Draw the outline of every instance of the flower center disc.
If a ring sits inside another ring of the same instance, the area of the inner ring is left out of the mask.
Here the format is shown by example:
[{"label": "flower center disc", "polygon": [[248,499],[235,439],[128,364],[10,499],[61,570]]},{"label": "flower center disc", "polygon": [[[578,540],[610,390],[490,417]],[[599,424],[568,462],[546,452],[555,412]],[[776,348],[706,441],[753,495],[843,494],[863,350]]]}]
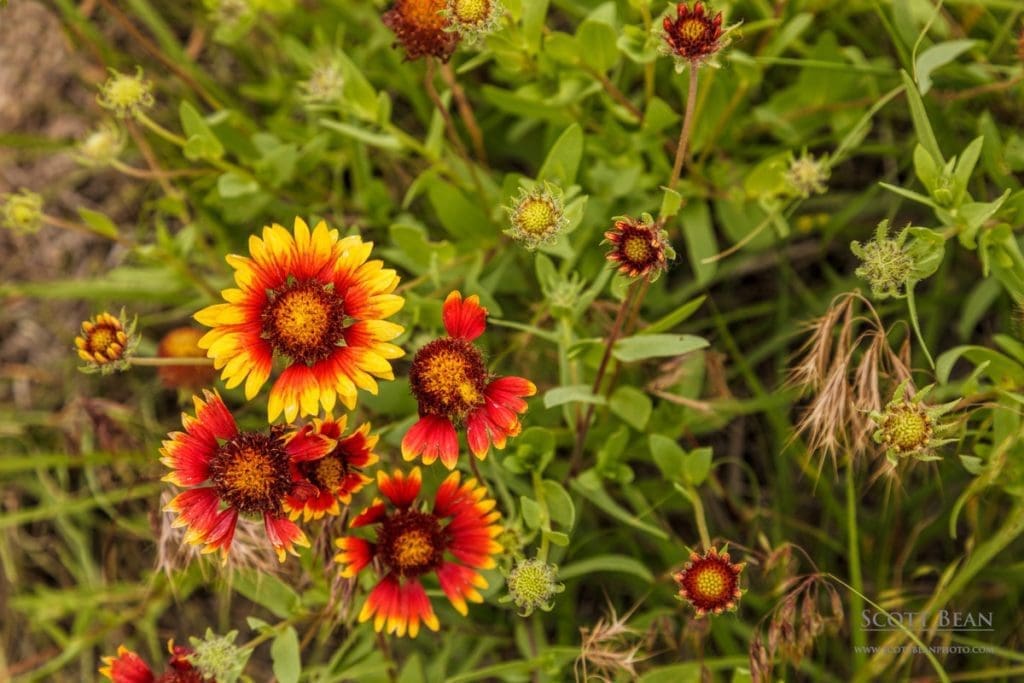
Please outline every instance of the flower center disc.
[{"label": "flower center disc", "polygon": [[445,0],[405,0],[399,3],[400,11],[405,21],[422,30],[441,30],[445,24],[445,20],[441,13],[445,6]]},{"label": "flower center disc", "polygon": [[884,435],[895,448],[901,451],[909,451],[924,447],[930,437],[930,426],[928,417],[923,411],[910,405],[904,405],[893,408],[885,423]]},{"label": "flower center disc", "polygon": [[642,237],[638,235],[632,235],[625,239],[622,246],[622,250],[625,256],[632,262],[638,264],[644,264],[652,257],[652,249],[646,240]]},{"label": "flower center disc", "polygon": [[264,335],[279,352],[298,362],[313,364],[328,357],[343,339],[345,324],[343,301],[333,290],[316,281],[309,281],[289,286],[282,291],[272,292],[262,317]]},{"label": "flower center disc", "polygon": [[331,453],[320,459],[315,461],[301,464],[301,468],[308,479],[320,489],[332,491],[336,490],[347,472],[347,466],[341,457],[335,453]]},{"label": "flower center disc", "polygon": [[679,28],[679,33],[682,38],[691,43],[696,43],[704,40],[709,28],[706,23],[700,19],[695,18],[691,18],[682,22]]},{"label": "flower center disc", "polygon": [[398,513],[386,520],[382,525],[378,533],[377,542],[384,560],[389,567],[403,577],[415,577],[435,569],[442,563],[444,548],[444,541],[442,531],[436,517],[426,513],[411,510]]},{"label": "flower center disc", "polygon": [[484,390],[486,386],[486,369],[482,355],[473,345],[463,339],[443,338],[430,342],[417,353],[410,370],[409,380],[413,392],[420,404],[421,410],[428,414],[460,417],[484,402]]},{"label": "flower center disc", "polygon": [[454,4],[454,13],[458,20],[465,24],[478,24],[483,22],[488,16],[490,9],[490,0],[457,0]]},{"label": "flower center disc", "polygon": [[117,335],[115,330],[108,326],[104,325],[97,325],[88,336],[88,345],[91,351],[105,353],[111,345],[117,342]]},{"label": "flower center disc", "polygon": [[718,600],[728,596],[726,591],[727,587],[727,583],[726,579],[718,569],[711,567],[707,567],[696,574],[695,581],[697,591],[704,597],[709,600]]},{"label": "flower center disc", "polygon": [[543,234],[550,230],[555,222],[554,208],[547,202],[539,199],[530,199],[521,206],[518,213],[518,218],[523,229],[530,234],[537,235]]},{"label": "flower center disc", "polygon": [[247,514],[280,513],[282,498],[290,491],[292,483],[289,468],[289,458],[279,442],[266,435],[243,432],[224,444],[213,457],[210,464],[211,479],[220,497],[241,512]]}]

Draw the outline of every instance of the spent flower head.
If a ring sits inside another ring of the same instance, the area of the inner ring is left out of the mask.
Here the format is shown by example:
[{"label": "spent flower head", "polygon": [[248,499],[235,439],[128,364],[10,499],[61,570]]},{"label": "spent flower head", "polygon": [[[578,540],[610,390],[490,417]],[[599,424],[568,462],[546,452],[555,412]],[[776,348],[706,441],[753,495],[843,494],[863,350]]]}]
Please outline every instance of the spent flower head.
[{"label": "spent flower head", "polygon": [[806,148],[799,157],[791,155],[789,165],[786,174],[786,179],[794,191],[800,196],[806,198],[814,194],[824,194],[827,190],[827,182],[830,176],[830,172],[827,155],[817,158],[807,153]]},{"label": "spent flower head", "polygon": [[308,80],[301,83],[303,90],[303,99],[308,102],[315,103],[329,103],[338,101],[342,97],[344,85],[344,78],[341,66],[334,58],[322,58],[315,64]]},{"label": "spent flower head", "polygon": [[43,224],[43,201],[41,196],[28,190],[23,189],[18,193],[8,194],[0,196],[0,226],[14,231],[28,234],[37,232]]},{"label": "spent flower head", "polygon": [[441,14],[449,21],[445,30],[457,33],[467,45],[473,45],[485,36],[497,30],[501,20],[505,13],[505,9],[500,0],[446,0],[445,8]]},{"label": "spent flower head", "polygon": [[78,355],[87,364],[78,368],[83,372],[108,374],[129,369],[130,365],[129,360],[138,346],[139,338],[135,333],[137,318],[127,323],[124,308],[117,317],[107,312],[103,312],[81,324],[81,334],[75,338],[75,345]]},{"label": "spent flower head", "polygon": [[676,71],[681,72],[688,66],[696,68],[702,65],[718,66],[714,60],[717,54],[731,42],[728,34],[736,27],[732,26],[723,27],[723,17],[721,12],[714,13],[702,2],[699,0],[691,4],[683,2],[676,4],[676,16],[672,17],[671,12],[663,19],[661,34],[662,40],[661,51],[675,59]]},{"label": "spent flower head", "polygon": [[100,105],[111,110],[120,117],[136,116],[144,110],[150,108],[154,103],[154,99],[151,82],[143,78],[143,69],[137,65],[135,75],[121,73],[111,68],[110,76],[101,87],[97,100]]},{"label": "spent flower head", "polygon": [[414,60],[424,57],[433,56],[445,62],[451,57],[460,40],[460,34],[449,30],[449,20],[442,14],[447,6],[446,0],[395,0],[393,6],[382,15],[382,21],[395,35],[396,43],[401,45],[405,52],[406,60]]},{"label": "spent flower head", "polygon": [[527,250],[533,250],[542,245],[552,243],[568,224],[561,189],[546,182],[536,185],[531,189],[520,188],[520,194],[511,206],[506,207],[510,222],[510,228],[504,232],[522,243]]},{"label": "spent flower head", "polygon": [[904,294],[906,283],[912,278],[914,270],[914,260],[905,245],[909,233],[905,228],[894,238],[890,237],[888,221],[883,220],[877,227],[874,239],[865,244],[855,241],[851,242],[851,251],[861,259],[862,264],[854,271],[857,276],[868,281],[873,295],[878,298],[899,297]]},{"label": "spent flower head", "polygon": [[220,683],[232,683],[239,679],[252,651],[244,649],[234,644],[238,634],[238,630],[233,630],[222,636],[216,635],[209,627],[203,639],[190,637],[193,651],[187,658],[204,676]]},{"label": "spent flower head", "polygon": [[936,449],[956,439],[944,438],[954,427],[955,423],[941,419],[960,401],[956,400],[945,404],[929,405],[923,401],[932,386],[927,386],[912,395],[908,389],[908,382],[904,381],[897,388],[891,400],[882,411],[874,411],[869,415],[878,428],[873,435],[874,441],[885,448],[885,454],[890,463],[896,465],[901,459],[912,458],[919,461],[930,461],[942,459],[936,453]]},{"label": "spent flower head", "polygon": [[611,244],[611,249],[606,255],[606,259],[617,264],[619,273],[631,278],[646,277],[653,283],[668,267],[668,262],[675,258],[675,252],[668,240],[668,234],[662,227],[662,223],[654,220],[650,214],[644,213],[639,220],[628,216],[615,217],[613,229],[604,233],[605,239],[601,244]]},{"label": "spent flower head", "polygon": [[93,167],[101,167],[106,166],[116,160],[124,149],[125,139],[122,130],[112,121],[106,121],[85,136],[78,145],[76,150],[75,159],[83,165]]},{"label": "spent flower head", "polygon": [[537,558],[531,559],[520,558],[506,577],[506,585],[509,593],[498,601],[505,603],[514,602],[520,616],[527,617],[537,609],[548,611],[552,610],[554,596],[564,591],[564,584],[557,582],[558,572],[557,565],[549,564]]}]

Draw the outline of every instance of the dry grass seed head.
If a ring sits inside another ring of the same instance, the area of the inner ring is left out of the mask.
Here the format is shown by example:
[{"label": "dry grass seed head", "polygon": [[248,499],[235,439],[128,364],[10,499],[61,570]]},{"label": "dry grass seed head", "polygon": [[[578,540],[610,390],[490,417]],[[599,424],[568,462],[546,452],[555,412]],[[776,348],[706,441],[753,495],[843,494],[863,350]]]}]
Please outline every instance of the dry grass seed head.
[{"label": "dry grass seed head", "polygon": [[618,615],[613,605],[608,601],[608,613],[597,621],[593,627],[580,627],[582,641],[580,652],[574,664],[574,672],[576,681],[585,683],[594,679],[611,682],[615,680],[619,674],[624,673],[634,679],[637,677],[636,664],[646,659],[647,655],[641,655],[644,642],[648,640],[648,634],[641,634],[626,623],[640,603],[621,616]]}]

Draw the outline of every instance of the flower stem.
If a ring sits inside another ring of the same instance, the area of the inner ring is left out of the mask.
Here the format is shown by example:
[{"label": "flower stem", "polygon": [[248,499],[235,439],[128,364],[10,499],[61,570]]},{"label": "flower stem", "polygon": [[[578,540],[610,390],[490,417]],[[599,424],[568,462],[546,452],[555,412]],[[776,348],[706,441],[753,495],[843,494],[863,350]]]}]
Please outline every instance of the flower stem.
[{"label": "flower stem", "polygon": [[459,135],[452,117],[445,104],[438,93],[434,84],[435,72],[435,64],[433,58],[428,58],[426,63],[425,88],[431,100],[442,117],[444,121],[448,137],[458,154],[463,160],[468,170],[479,197],[481,201],[485,201],[486,193],[477,172],[476,167],[470,158],[467,150]]},{"label": "flower stem", "polygon": [[677,485],[676,488],[692,503],[694,510],[694,519],[697,526],[704,552],[708,552],[711,547],[711,538],[708,530],[705,511],[702,501],[698,492],[691,486],[683,486]]},{"label": "flower stem", "polygon": [[[863,585],[858,526],[856,511],[856,490],[852,463],[848,462],[845,469],[846,518],[847,530],[847,551],[851,582],[854,588],[850,598],[851,612],[854,616],[863,612]],[[853,654],[855,670],[860,670],[866,662],[866,632],[855,623],[851,627],[854,649]]]},{"label": "flower stem", "polygon": [[47,214],[43,214],[42,219],[44,223],[61,229],[102,237],[113,241],[123,246],[130,248],[136,246],[133,240],[114,234],[98,231],[87,225],[77,223],[65,220],[61,218]]},{"label": "flower stem", "polygon": [[486,149],[484,143],[484,137],[475,116],[474,111],[466,95],[464,90],[458,82],[455,72],[450,63],[446,62],[441,65],[441,75],[451,90],[464,124],[468,132],[473,145],[476,157],[486,168],[487,162]]},{"label": "flower stem", "polygon": [[168,357],[131,357],[127,359],[130,364],[140,366],[166,367],[185,366],[212,366],[214,362],[212,358],[198,357],[180,357],[176,358]]},{"label": "flower stem", "polygon": [[671,177],[668,184],[668,189],[674,189],[679,180],[684,162],[686,159],[695,110],[698,81],[698,70],[694,64],[689,64],[689,84],[684,119],[679,139]]},{"label": "flower stem", "polygon": [[[620,335],[632,302],[638,290],[637,281],[633,281],[630,285],[619,307],[612,327],[606,340],[604,352],[599,364],[592,391],[595,396],[599,393],[605,375],[610,361],[613,347]],[[577,422],[576,428],[577,436],[574,450],[570,464],[570,475],[575,474],[581,465],[583,450],[591,419],[595,410],[594,403],[590,403],[583,419]]]}]

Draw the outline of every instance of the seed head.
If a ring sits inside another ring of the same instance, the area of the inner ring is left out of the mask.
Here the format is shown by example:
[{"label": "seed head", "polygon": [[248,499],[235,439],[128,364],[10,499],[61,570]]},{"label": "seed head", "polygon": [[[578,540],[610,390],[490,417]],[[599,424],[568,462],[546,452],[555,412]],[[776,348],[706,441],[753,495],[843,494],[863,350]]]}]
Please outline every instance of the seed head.
[{"label": "seed head", "polygon": [[219,683],[232,683],[238,679],[252,651],[243,649],[234,644],[238,632],[233,630],[223,636],[216,635],[209,627],[203,639],[192,637],[190,640],[193,650],[192,654],[188,655],[188,659],[204,676]]},{"label": "seed head", "polygon": [[24,189],[18,193],[3,195],[0,199],[0,225],[13,231],[28,234],[38,232],[43,223],[43,202],[40,195]]},{"label": "seed head", "polygon": [[474,45],[482,38],[496,30],[506,10],[500,0],[446,0],[446,5],[441,14],[448,19],[448,25],[445,30],[457,33],[467,45]]},{"label": "seed head", "polygon": [[97,101],[103,107],[109,109],[122,118],[138,115],[143,110],[152,107],[154,100],[151,83],[143,78],[143,72],[141,67],[136,67],[135,75],[124,74],[112,69],[111,75],[102,86]]},{"label": "seed head", "polygon": [[520,559],[508,574],[505,581],[510,594],[500,599],[501,602],[514,602],[521,617],[527,617],[536,609],[550,611],[553,607],[553,597],[564,591],[564,585],[557,581],[558,569],[556,565],[550,565],[543,561],[536,559]]},{"label": "seed head", "polygon": [[554,241],[568,223],[565,213],[561,190],[545,182],[528,190],[521,188],[519,196],[511,206],[505,208],[509,216],[511,227],[505,233],[522,243],[526,249],[531,251],[544,244],[549,244]]},{"label": "seed head", "polygon": [[827,190],[827,184],[830,174],[827,157],[816,158],[804,150],[800,157],[791,157],[789,167],[786,173],[786,179],[797,194],[805,198],[815,194],[824,194]]},{"label": "seed head", "polygon": [[104,167],[116,160],[123,150],[125,142],[123,133],[113,121],[106,121],[90,133],[79,143],[75,157],[77,161],[83,165],[93,167]]},{"label": "seed head", "polygon": [[895,466],[901,459],[910,458],[921,461],[939,460],[936,449],[955,440],[942,437],[954,427],[953,423],[941,420],[959,401],[936,405],[925,404],[923,400],[932,387],[926,387],[911,396],[907,390],[908,382],[904,381],[899,385],[891,400],[881,412],[872,412],[870,416],[878,428],[872,438],[886,450],[887,459]]},{"label": "seed head", "polygon": [[855,274],[859,277],[868,281],[873,295],[878,298],[899,297],[903,295],[906,283],[912,277],[914,270],[914,261],[908,250],[904,247],[908,232],[902,230],[896,238],[890,238],[888,221],[882,221],[877,228],[875,238],[866,244],[855,241],[851,242],[851,250],[862,260],[862,265],[856,269]]},{"label": "seed head", "polygon": [[312,103],[328,103],[337,102],[343,94],[344,80],[343,74],[339,64],[334,59],[323,59],[314,68],[309,79],[301,84],[304,91],[303,99]]}]

